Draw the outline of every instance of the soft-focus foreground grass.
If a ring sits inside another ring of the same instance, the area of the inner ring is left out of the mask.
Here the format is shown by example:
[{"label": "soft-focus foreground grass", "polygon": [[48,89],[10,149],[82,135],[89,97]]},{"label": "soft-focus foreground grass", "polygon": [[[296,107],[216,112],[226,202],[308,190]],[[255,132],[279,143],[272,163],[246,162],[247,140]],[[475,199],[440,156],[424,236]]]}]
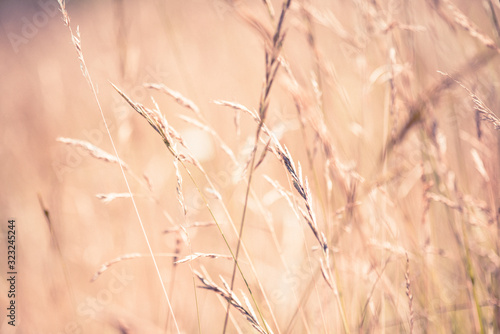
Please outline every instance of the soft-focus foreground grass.
[{"label": "soft-focus foreground grass", "polygon": [[[108,134],[55,0],[35,3],[6,1],[0,5],[3,31],[0,38],[0,125],[2,162],[0,203],[3,214],[2,240],[6,240],[7,219],[16,218],[18,229],[18,333],[222,333],[228,301],[219,297],[230,289],[242,213],[247,208],[233,291],[241,306],[231,305],[226,332],[238,332],[311,333],[370,332],[487,333],[500,332],[499,183],[499,94],[497,1],[292,1],[281,27],[282,47],[274,39],[282,9],[281,1],[68,1],[67,7],[74,32],[79,24],[83,55],[120,158],[128,165],[126,173],[165,287],[165,296],[118,164],[91,156],[98,148],[114,155]],[[169,151],[158,135],[110,84],[114,84],[134,103],[160,110],[169,126],[180,134],[187,150],[171,132],[176,154]],[[262,116],[263,105],[268,105],[253,165],[251,159],[259,123],[250,114]],[[265,51],[278,69],[271,86],[266,80]],[[142,84],[159,83],[182,95],[178,100]],[[97,147],[89,149],[56,141],[58,137],[82,140]],[[3,318],[0,332],[14,332]],[[198,114],[185,106],[188,99],[197,106]],[[245,202],[249,173],[253,174],[248,198]],[[9,302],[5,293],[0,293],[2,309]],[[6,247],[2,247],[0,257],[6,260]],[[262,91],[266,85],[271,87],[268,97]]]}]

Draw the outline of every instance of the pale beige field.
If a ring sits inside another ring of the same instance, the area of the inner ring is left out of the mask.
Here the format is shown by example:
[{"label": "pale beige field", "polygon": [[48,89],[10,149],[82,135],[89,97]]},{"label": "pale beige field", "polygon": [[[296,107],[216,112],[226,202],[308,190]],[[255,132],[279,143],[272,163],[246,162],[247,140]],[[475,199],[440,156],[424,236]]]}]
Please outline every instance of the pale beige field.
[{"label": "pale beige field", "polygon": [[[321,333],[500,333],[499,109],[500,7],[494,0],[357,1],[291,0],[289,9],[279,1],[222,0],[68,1],[66,6],[73,35],[79,29],[83,66],[56,0],[0,2],[0,154],[2,165],[0,176],[1,242],[0,333]],[[16,219],[16,327],[8,325],[7,221]],[[157,127],[158,132],[113,88],[112,83]],[[144,86],[158,83],[171,90],[169,94]],[[116,153],[126,166],[122,174]],[[257,132],[260,138],[252,160]],[[226,325],[228,298],[232,301]]]}]

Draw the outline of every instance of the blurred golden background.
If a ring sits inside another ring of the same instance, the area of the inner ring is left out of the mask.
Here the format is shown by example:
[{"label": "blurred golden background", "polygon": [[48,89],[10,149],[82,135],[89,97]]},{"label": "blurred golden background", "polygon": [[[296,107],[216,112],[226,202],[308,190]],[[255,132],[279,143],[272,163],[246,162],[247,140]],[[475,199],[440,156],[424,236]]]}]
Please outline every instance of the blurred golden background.
[{"label": "blurred golden background", "polygon": [[[94,158],[84,149],[56,141],[61,137],[86,141],[114,156],[112,145],[56,0],[20,1],[8,0],[0,2],[0,97],[2,246],[0,250],[2,277],[7,276],[7,219],[17,220],[17,326],[13,329],[2,316],[1,333],[222,333],[227,303],[205,288],[192,272],[199,271],[222,287],[221,275],[229,283],[234,262],[226,258],[202,258],[174,265],[172,261],[195,253],[231,255],[196,186],[201,188],[233,252],[239,242],[231,222],[239,229],[248,178],[248,165],[258,124],[243,112],[215,103],[220,100],[237,103],[257,112],[265,75],[265,34],[276,31],[282,6],[280,1],[220,0],[66,1],[73,31],[79,26],[83,56],[119,155],[136,177],[127,175],[172,307],[171,313],[130,198],[119,198],[106,202],[95,195],[128,192],[119,165]],[[272,88],[266,123],[308,179],[319,229],[327,237],[332,277],[324,279],[321,272],[321,251],[300,210],[304,207],[288,172],[270,151],[254,173],[243,240],[250,256],[240,255],[241,265],[263,317],[274,333],[404,332],[463,333],[500,331],[500,257],[498,203],[499,152],[497,111],[499,107],[498,2],[488,1],[364,1],[293,0],[283,25],[285,34],[280,68]],[[178,200],[175,161],[157,134],[112,87],[111,82],[136,102],[153,109],[155,101],[171,127],[176,129],[215,187],[215,196],[202,171],[188,164],[196,185],[179,165],[186,216]],[[197,104],[201,117],[161,92],[145,88],[143,83],[162,83]],[[256,330],[232,307],[227,333],[250,333]],[[233,291],[242,300],[250,294],[238,273]],[[4,311],[9,303],[7,283],[1,280],[0,305]],[[119,258],[94,280],[90,280],[104,263]],[[258,161],[269,138],[264,135],[256,156]],[[142,254],[130,259],[120,258],[128,254]],[[198,222],[210,226],[188,227]]]}]

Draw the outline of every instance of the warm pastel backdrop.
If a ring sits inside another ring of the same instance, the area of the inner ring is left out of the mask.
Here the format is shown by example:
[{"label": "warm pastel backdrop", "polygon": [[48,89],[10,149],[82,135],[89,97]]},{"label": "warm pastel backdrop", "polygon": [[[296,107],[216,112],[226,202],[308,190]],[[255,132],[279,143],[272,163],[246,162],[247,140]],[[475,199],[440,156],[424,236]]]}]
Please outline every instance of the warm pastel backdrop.
[{"label": "warm pastel backdrop", "polygon": [[[318,228],[329,242],[330,262],[341,299],[337,299],[321,274],[318,244],[297,207],[304,208],[287,171],[271,152],[255,172],[243,239],[256,272],[244,255],[241,264],[265,319],[274,333],[346,333],[339,309],[343,309],[350,332],[460,332],[499,331],[500,244],[498,214],[499,139],[494,116],[483,122],[470,92],[494,113],[500,108],[497,16],[500,11],[497,1],[345,1],[293,0],[284,25],[287,32],[282,53],[291,73],[281,69],[272,89],[267,123],[309,179]],[[86,151],[55,141],[60,137],[84,140],[112,154],[112,148],[95,100],[82,73],[70,35],[54,0],[22,1],[7,0],[0,3],[0,145],[1,273],[5,271],[7,219],[17,219],[18,333],[155,333],[176,332],[156,271],[149,257],[122,260],[106,269],[93,283],[90,279],[105,262],[130,253],[149,253],[130,198],[119,198],[105,204],[96,194],[123,193],[127,190],[118,165],[93,158]],[[184,216],[178,200],[174,161],[156,132],[115,93],[111,81],[135,101],[153,108],[152,95],[171,126],[180,133],[194,157],[198,159],[220,194],[221,201],[206,191],[211,207],[233,250],[238,242],[223,208],[239,227],[246,187],[245,167],[251,154],[257,124],[247,115],[216,104],[214,100],[227,100],[257,111],[264,77],[264,42],[254,28],[260,24],[271,33],[275,29],[282,2],[271,1],[276,14],[273,20],[263,1],[131,1],[119,0],[93,1],[73,0],[66,3],[73,29],[79,26],[84,57],[121,159],[140,177],[147,174],[152,191],[128,175],[153,251],[159,255],[177,251],[179,259],[194,252],[230,254],[216,226],[188,228],[188,243],[177,233],[163,233],[174,226],[214,222],[184,169],[182,191],[188,214]],[[201,289],[191,270],[204,271],[218,284],[231,278],[232,261],[224,258],[199,259],[173,267],[171,256],[158,256],[158,264],[181,333],[221,333],[227,306],[211,291]],[[204,115],[201,119],[168,96],[142,87],[147,82],[162,83],[193,101]],[[253,332],[246,319],[233,308],[228,332]],[[180,115],[191,117],[213,129],[217,137],[182,119]],[[0,283],[0,306],[4,310],[8,302],[6,281]],[[240,299],[249,294],[239,275],[234,290]],[[189,166],[198,185],[204,189],[208,182],[193,166]],[[13,333],[1,311],[0,333]],[[234,152],[236,163],[221,149],[220,139]],[[458,85],[438,71],[450,74],[470,91]],[[488,58],[478,65],[471,60],[480,55]],[[50,221],[44,216],[42,205],[49,211]],[[410,131],[398,138],[407,123]],[[410,113],[421,121],[410,123]]]}]

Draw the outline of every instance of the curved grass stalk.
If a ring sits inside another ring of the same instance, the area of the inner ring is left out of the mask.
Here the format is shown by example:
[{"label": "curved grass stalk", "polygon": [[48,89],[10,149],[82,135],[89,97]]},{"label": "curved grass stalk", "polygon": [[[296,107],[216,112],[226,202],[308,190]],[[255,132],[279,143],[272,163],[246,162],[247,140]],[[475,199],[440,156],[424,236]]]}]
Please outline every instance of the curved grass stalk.
[{"label": "curved grass stalk", "polygon": [[[85,62],[81,45],[81,41],[78,26],[75,35],[70,24],[70,19],[65,6],[65,0],[58,0],[65,24],[68,28],[79,59],[80,61],[82,73],[90,87],[98,108],[111,144],[112,145],[114,154],[119,161],[121,161],[115,144],[101,106],[96,90]],[[136,204],[134,197],[132,192],[122,164],[119,164],[122,175],[133,204],[134,209],[137,217],[145,240],[155,268],[162,287],[163,292],[169,308],[169,310],[172,315],[177,332],[181,333],[174,313],[162,278],[147,234]]]},{"label": "curved grass stalk", "polygon": [[[236,266],[242,277],[248,290],[260,317],[265,326],[267,325],[262,314],[261,310],[256,301],[249,284],[241,268],[237,262],[237,257],[233,252],[225,235],[202,190],[194,178],[191,172],[187,167],[185,163],[186,161],[195,165],[205,176],[211,187],[215,189],[211,181],[199,163],[192,158],[177,153],[175,149],[174,143],[172,138],[175,138],[182,143],[182,140],[178,134],[170,127],[162,114],[157,110],[151,110],[138,103],[134,102],[117,87],[111,83],[114,88],[129,104],[134,110],[144,117],[157,133],[161,136],[164,143],[169,151],[173,156],[183,167],[186,171],[190,179],[195,186],[217,227],[231,255],[235,262]],[[229,214],[224,206],[227,215],[230,218]]]},{"label": "curved grass stalk", "polygon": [[[265,82],[261,96],[259,106],[259,115],[260,121],[255,138],[254,147],[251,154],[249,174],[242,215],[238,237],[238,242],[235,255],[235,262],[231,279],[230,290],[232,290],[234,285],[236,269],[238,265],[238,259],[245,223],[246,214],[251,184],[255,168],[255,159],[261,131],[268,111],[269,103],[270,91],[280,65],[279,56],[286,33],[282,32],[285,16],[291,4],[291,0],[287,0],[283,2],[281,14],[277,25],[275,33],[272,39],[271,50],[266,50],[265,57],[266,69],[265,78]],[[227,326],[231,304],[228,301],[228,305],[224,324],[223,333],[227,331]],[[267,326],[264,322],[266,329],[267,331]]]}]

